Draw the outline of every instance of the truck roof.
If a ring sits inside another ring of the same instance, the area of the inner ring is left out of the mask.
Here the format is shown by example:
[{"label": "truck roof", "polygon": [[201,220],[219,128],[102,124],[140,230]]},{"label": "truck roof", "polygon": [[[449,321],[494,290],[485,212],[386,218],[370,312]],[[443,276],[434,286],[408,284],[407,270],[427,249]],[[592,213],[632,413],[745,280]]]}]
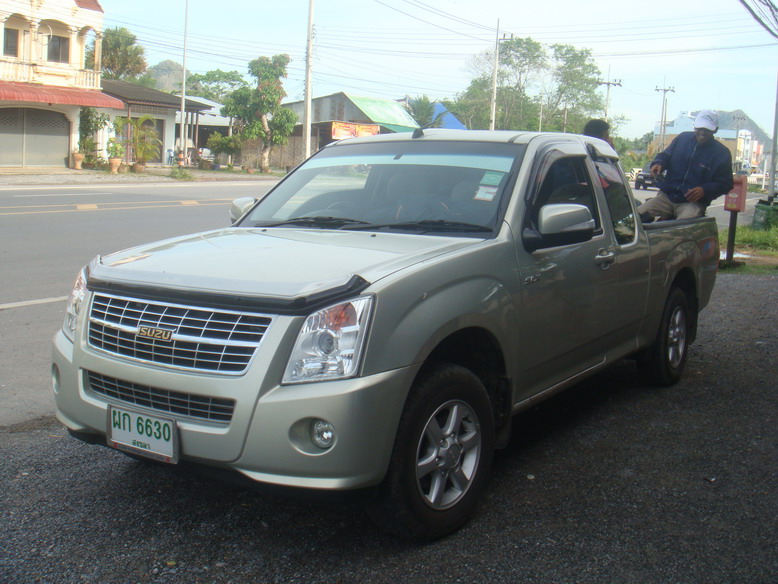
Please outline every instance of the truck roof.
[{"label": "truck roof", "polygon": [[591,142],[596,144],[598,151],[610,155],[617,156],[608,144],[601,140],[581,135],[556,132],[536,132],[513,130],[463,130],[432,128],[428,129],[418,129],[413,132],[406,132],[345,139],[328,144],[327,147],[336,147],[340,145],[366,143],[401,142],[420,141],[452,141],[527,144],[533,140],[552,141]]}]

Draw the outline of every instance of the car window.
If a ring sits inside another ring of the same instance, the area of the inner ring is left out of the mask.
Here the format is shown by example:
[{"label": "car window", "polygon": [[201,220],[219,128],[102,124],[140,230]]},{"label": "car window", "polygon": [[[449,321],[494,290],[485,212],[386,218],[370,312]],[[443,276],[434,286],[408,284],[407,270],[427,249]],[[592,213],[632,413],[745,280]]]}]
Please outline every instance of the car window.
[{"label": "car window", "polygon": [[538,211],[543,205],[568,203],[584,205],[589,208],[595,223],[595,230],[600,229],[600,221],[595,197],[589,174],[586,168],[586,159],[582,156],[562,156],[553,161],[547,168],[541,180],[537,195],[533,204],[532,221],[536,224]]},{"label": "car window", "polygon": [[595,162],[600,183],[603,189],[610,216],[615,238],[618,244],[627,244],[634,241],[637,233],[635,217],[631,200],[631,194],[625,185],[623,175],[615,162],[608,159],[600,159]]},{"label": "car window", "polygon": [[[463,142],[390,142],[370,144],[339,145],[321,151],[290,175],[264,198],[239,225],[271,227],[293,224],[308,228],[362,229],[375,228],[420,231],[417,224],[422,222],[434,232],[456,235],[476,236],[493,230],[498,223],[504,197],[510,192],[509,184],[525,150],[522,145]],[[442,225],[429,226],[436,222]]]}]

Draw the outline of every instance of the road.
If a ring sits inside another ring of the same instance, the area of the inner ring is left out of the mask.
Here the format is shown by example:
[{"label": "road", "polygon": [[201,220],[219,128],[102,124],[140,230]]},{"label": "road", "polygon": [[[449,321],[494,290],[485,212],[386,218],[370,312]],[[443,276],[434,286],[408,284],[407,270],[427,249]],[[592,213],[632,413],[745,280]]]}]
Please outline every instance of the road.
[{"label": "road", "polygon": [[162,183],[0,187],[0,263],[2,270],[0,281],[0,326],[5,332],[0,338],[0,403],[6,404],[0,411],[0,428],[53,413],[53,400],[50,389],[50,340],[62,321],[66,297],[80,268],[98,254],[105,254],[142,243],[193,232],[227,226],[229,203],[234,197],[263,195],[276,180],[216,183]]}]

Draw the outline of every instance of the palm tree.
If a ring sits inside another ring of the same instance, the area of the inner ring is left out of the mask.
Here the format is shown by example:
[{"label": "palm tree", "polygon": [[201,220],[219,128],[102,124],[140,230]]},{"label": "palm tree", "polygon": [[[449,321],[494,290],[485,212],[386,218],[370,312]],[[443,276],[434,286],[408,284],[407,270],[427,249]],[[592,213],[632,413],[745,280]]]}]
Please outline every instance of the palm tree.
[{"label": "palm tree", "polygon": [[441,112],[436,116],[434,112],[436,102],[430,100],[425,94],[421,96],[407,99],[406,109],[418,124],[422,128],[427,128],[440,127],[442,121],[442,117],[445,112]]},{"label": "palm tree", "polygon": [[[138,79],[147,69],[144,46],[137,44],[137,37],[126,28],[116,27],[105,29],[102,44],[102,78],[129,81]],[[94,63],[94,46],[90,46],[87,50],[86,57],[86,68],[92,68]]]}]

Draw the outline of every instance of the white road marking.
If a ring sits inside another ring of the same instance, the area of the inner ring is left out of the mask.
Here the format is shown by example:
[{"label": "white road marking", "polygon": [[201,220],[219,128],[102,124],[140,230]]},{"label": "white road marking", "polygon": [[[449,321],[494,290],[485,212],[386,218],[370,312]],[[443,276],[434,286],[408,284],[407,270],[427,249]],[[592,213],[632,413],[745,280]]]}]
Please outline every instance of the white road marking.
[{"label": "white road marking", "polygon": [[0,310],[2,310],[32,306],[50,303],[63,302],[67,300],[69,296],[60,296],[62,297],[47,298],[35,300],[24,301],[12,303],[0,304]]}]

